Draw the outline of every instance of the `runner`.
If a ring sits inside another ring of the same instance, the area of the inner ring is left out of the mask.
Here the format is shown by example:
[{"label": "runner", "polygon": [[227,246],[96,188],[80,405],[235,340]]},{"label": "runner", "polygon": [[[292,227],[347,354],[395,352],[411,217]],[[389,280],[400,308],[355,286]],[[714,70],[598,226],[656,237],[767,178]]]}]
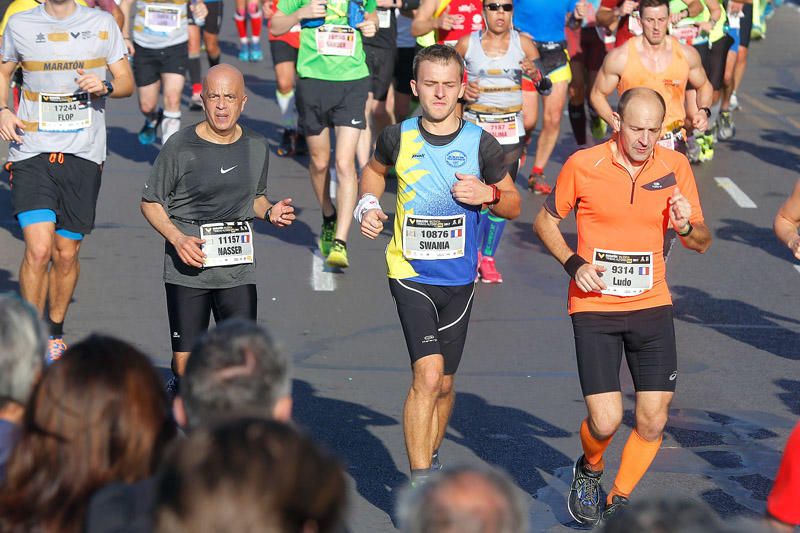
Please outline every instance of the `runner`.
[{"label": "runner", "polygon": [[[121,33],[112,16],[105,12],[81,6],[70,0],[48,0],[41,6],[15,15],[8,23],[3,36],[3,62],[0,66],[0,102],[8,102],[9,81],[19,63],[23,71],[22,97],[17,115],[5,105],[0,106],[0,139],[10,141],[8,158],[12,177],[12,201],[14,213],[22,229],[25,246],[19,277],[21,296],[43,313],[47,305],[50,336],[48,360],[58,359],[67,347],[63,339],[64,321],[79,275],[79,252],[82,240],[93,229],[102,168],[106,155],[105,101],[107,97],[122,98],[132,95],[133,81]],[[80,32],[88,38],[71,39],[69,35]],[[112,81],[105,81],[107,69],[111,72]]]},{"label": "runner", "polygon": [[[535,220],[535,231],[548,250],[564,267],[570,277],[568,309],[572,319],[576,345],[578,373],[588,413],[579,430],[583,453],[575,463],[568,502],[569,511],[578,523],[590,525],[614,515],[622,507],[658,452],[675,388],[678,370],[671,300],[665,277],[664,238],[667,227],[677,232],[684,247],[703,254],[711,244],[711,235],[703,217],[692,170],[685,156],[657,145],[666,110],[663,98],[650,88],[634,88],[624,93],[612,118],[616,135],[607,142],[574,154],[565,164],[554,189]],[[600,478],[604,469],[603,454],[623,420],[623,407],[619,376],[623,348],[636,392],[635,426],[623,449],[618,474],[605,502],[601,498]],[[578,238],[577,254],[569,248],[559,228],[560,221],[575,209]],[[646,12],[642,17],[647,31]]]},{"label": "runner", "polygon": [[[733,71],[731,77],[727,78],[723,92],[721,104],[720,129],[721,138],[732,138],[735,133],[735,129],[730,112],[738,108],[738,99],[736,95],[736,90],[741,83],[746,70],[753,19],[753,7],[752,0],[735,1],[729,1],[729,10],[732,27],[736,25],[734,39],[739,44],[735,46],[735,63],[730,67]],[[726,135],[730,130],[730,136]]]},{"label": "runner", "polygon": [[[410,86],[410,82],[413,77],[412,67],[414,56],[417,50],[417,45],[415,39],[411,34],[412,20],[414,16],[413,11],[402,9],[396,19],[397,23],[397,36],[396,41],[397,55],[393,77],[394,101],[393,115],[397,123],[409,117],[412,111],[412,92]],[[408,6],[412,9],[418,7],[418,1],[416,5]]]},{"label": "runner", "polygon": [[146,219],[165,240],[164,278],[173,352],[172,369],[174,375],[167,388],[174,392],[195,341],[206,331],[212,314],[216,322],[235,317],[256,320],[257,293],[255,279],[252,221],[255,216],[279,227],[289,226],[296,217],[289,197],[273,204],[266,198],[269,155],[269,145],[263,136],[237,123],[247,100],[242,74],[231,65],[221,64],[209,69],[203,88],[205,121],[181,130],[160,152],[142,192],[141,210]]},{"label": "runner", "polygon": [[[568,84],[572,78],[565,38],[565,20],[570,14],[579,21],[583,19],[586,6],[585,1],[567,0],[522,0],[515,3],[514,24],[516,29],[532,38],[539,52],[544,68],[543,72],[550,80],[553,86],[551,92],[543,97],[542,129],[539,135],[532,169],[528,178],[528,187],[534,194],[548,194],[552,188],[546,181],[544,170],[556,144],[559,135],[561,119],[566,102]],[[525,127],[528,141],[537,121],[538,107],[538,95],[532,82],[525,80],[522,84]]]},{"label": "runner", "polygon": [[[640,0],[601,0],[601,5],[597,13],[596,22],[598,26],[605,28],[616,33],[614,47],[621,47],[632,37],[642,36],[642,27],[640,17]],[[703,6],[700,0],[686,0],[687,10],[686,16],[693,17],[702,12]]]},{"label": "runner", "polygon": [[481,0],[420,0],[419,8],[415,11],[411,29],[411,34],[417,38],[417,42],[423,47],[436,43],[454,46],[459,39],[483,28],[482,5]]},{"label": "runner", "polygon": [[774,221],[774,231],[779,240],[787,246],[794,255],[796,259],[800,259],[800,235],[798,235],[798,229],[800,229],[800,180],[795,185],[794,189],[791,195],[780,208]]},{"label": "runner", "polygon": [[[356,203],[358,185],[355,161],[356,147],[360,133],[365,127],[365,109],[370,83],[369,73],[361,38],[375,36],[377,21],[375,0],[367,0],[363,5],[347,0],[281,0],[271,21],[271,33],[277,36],[283,35],[298,23],[302,26],[298,56],[297,102],[301,128],[305,134],[311,155],[309,169],[313,188],[321,208],[323,220],[319,244],[320,250],[330,266],[344,268],[349,266],[346,243],[351,223],[350,214]],[[336,143],[335,168],[338,184],[336,196],[337,206],[333,205],[330,194],[330,128],[334,128]]]},{"label": "runner", "polygon": [[[263,52],[260,43],[260,38],[263,14],[259,0],[236,0],[236,10],[234,17],[240,42],[240,46],[238,58],[243,62],[259,62],[263,60]],[[251,36],[248,44],[247,20],[250,20],[251,32]]]},{"label": "runner", "polygon": [[707,129],[713,90],[704,72],[699,54],[690,46],[681,44],[673,37],[666,35],[669,18],[669,0],[642,0],[640,10],[643,35],[628,40],[624,47],[614,49],[605,59],[590,96],[591,102],[598,114],[610,124],[614,113],[607,99],[615,89],[621,94],[633,87],[648,87],[658,92],[668,104],[660,145],[686,153],[686,135],[684,123],[686,117],[685,96],[687,82],[697,89],[696,102],[697,111],[690,117],[694,127],[702,132]]},{"label": "runner", "polygon": [[[157,129],[161,125],[162,145],[166,144],[169,137],[180,129],[181,119],[180,100],[185,81],[185,75],[188,65],[188,0],[176,0],[170,3],[162,3],[157,0],[121,0],[120,6],[126,18],[123,30],[129,54],[133,57],[134,76],[137,88],[140,110],[146,118],[144,124],[138,135],[139,142],[146,146],[156,141]],[[189,7],[194,17],[204,19],[208,12],[203,0],[193,0]],[[163,91],[164,109],[158,107],[159,94]],[[135,14],[131,21],[131,9],[135,4]]]},{"label": "runner", "polygon": [[[462,118],[476,124],[494,136],[502,146],[504,155],[503,163],[511,176],[516,176],[521,155],[523,150],[522,91],[523,65],[535,67],[525,73],[539,82],[541,88],[549,87],[549,80],[542,77],[540,70],[542,66],[537,49],[530,38],[521,34],[512,28],[512,18],[513,4],[508,0],[504,3],[492,3],[498,0],[485,0],[483,16],[487,28],[460,38],[455,46],[456,50],[465,60],[468,83],[464,98],[466,102]],[[500,242],[506,219],[491,213],[489,208],[481,210],[479,230],[479,278],[485,283],[501,283],[503,279],[495,264],[494,256]]]},{"label": "runner", "polygon": [[[305,137],[298,128],[295,94],[296,63],[300,44],[300,24],[292,27],[290,31],[280,36],[274,36],[270,30],[268,34],[270,49],[276,81],[276,100],[281,113],[281,119],[283,130],[280,144],[276,152],[280,157],[292,157],[298,155],[304,155],[308,153]],[[277,10],[278,0],[272,0],[271,6],[265,13],[268,23]]]},{"label": "runner", "polygon": [[452,47],[437,44],[423,49],[415,56],[412,89],[419,98],[423,115],[386,128],[379,137],[374,155],[362,173],[361,198],[354,213],[364,236],[374,239],[380,235],[388,218],[380,206],[379,199],[385,189],[385,179],[390,167],[395,166],[399,183],[393,237],[386,252],[390,290],[395,301],[411,359],[413,379],[404,408],[404,434],[413,482],[419,482],[438,467],[438,449],[444,437],[455,398],[454,378],[464,347],[474,292],[480,207],[488,203],[496,216],[515,218],[520,213],[520,197],[504,165],[502,149],[493,137],[473,124],[461,120],[456,113],[457,100],[464,95],[463,62]]},{"label": "runner", "polygon": [[195,18],[189,11],[188,38],[188,69],[192,92],[189,111],[198,111],[202,109],[202,100],[201,96],[202,86],[202,68],[200,55],[201,49],[201,39],[205,47],[209,68],[219,64],[221,52],[219,44],[219,35],[223,18],[223,9],[224,5],[221,0],[204,0],[208,11],[205,18]]}]

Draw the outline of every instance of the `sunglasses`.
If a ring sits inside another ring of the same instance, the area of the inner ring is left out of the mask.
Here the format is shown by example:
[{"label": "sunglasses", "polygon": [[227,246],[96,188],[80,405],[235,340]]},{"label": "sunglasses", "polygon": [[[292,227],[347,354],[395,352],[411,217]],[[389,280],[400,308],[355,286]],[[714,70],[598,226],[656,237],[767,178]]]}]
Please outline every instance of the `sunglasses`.
[{"label": "sunglasses", "polygon": [[513,9],[513,4],[509,3],[504,4],[494,3],[489,4],[485,4],[484,7],[489,11],[500,11],[501,9],[506,12],[511,12]]}]

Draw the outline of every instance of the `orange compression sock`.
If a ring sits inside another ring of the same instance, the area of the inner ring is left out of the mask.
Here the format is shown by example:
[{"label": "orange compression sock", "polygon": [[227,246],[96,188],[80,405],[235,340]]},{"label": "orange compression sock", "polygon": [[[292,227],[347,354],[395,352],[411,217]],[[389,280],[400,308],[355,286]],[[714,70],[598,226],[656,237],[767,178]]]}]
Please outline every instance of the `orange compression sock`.
[{"label": "orange compression sock", "polygon": [[646,441],[634,428],[623,449],[619,471],[615,480],[613,489],[608,493],[607,502],[611,504],[614,494],[619,495],[627,498],[647,471],[659,450],[663,437],[659,437],[656,441]]},{"label": "orange compression sock", "polygon": [[590,469],[596,472],[602,472],[604,468],[603,458],[603,454],[610,443],[613,437],[609,437],[603,440],[596,439],[590,432],[588,424],[588,419],[584,419],[580,428],[580,437],[585,459]]}]

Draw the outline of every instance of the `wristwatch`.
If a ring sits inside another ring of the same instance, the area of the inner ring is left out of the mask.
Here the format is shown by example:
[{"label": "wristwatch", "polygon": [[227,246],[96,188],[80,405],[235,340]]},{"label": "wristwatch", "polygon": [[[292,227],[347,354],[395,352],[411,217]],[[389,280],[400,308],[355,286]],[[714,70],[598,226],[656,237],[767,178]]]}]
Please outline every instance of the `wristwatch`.
[{"label": "wristwatch", "polygon": [[707,117],[709,117],[711,116],[711,112],[710,108],[706,107],[701,107],[703,108],[699,108],[699,110],[703,111],[706,113]]},{"label": "wristwatch", "polygon": [[105,87],[107,91],[107,92],[104,96],[104,97],[108,97],[109,96],[113,93],[114,89],[113,85],[108,81],[107,80],[103,80],[102,82]]},{"label": "wristwatch", "polygon": [[488,185],[492,188],[493,195],[492,200],[486,205],[495,205],[500,202],[501,196],[501,192],[497,187],[496,185],[492,184]]}]

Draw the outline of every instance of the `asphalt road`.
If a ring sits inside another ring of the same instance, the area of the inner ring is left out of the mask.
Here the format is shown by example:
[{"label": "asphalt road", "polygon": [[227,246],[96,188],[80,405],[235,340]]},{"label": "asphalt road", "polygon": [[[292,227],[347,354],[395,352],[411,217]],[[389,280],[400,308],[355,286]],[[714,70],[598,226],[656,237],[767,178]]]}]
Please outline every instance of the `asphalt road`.
[{"label": "asphalt road", "polygon": [[[724,516],[760,515],[786,439],[800,412],[800,314],[796,311],[800,273],[787,250],[775,240],[770,226],[775,212],[792,187],[800,169],[800,68],[796,54],[800,10],[787,4],[770,23],[767,40],[752,44],[750,67],[739,93],[742,109],[736,112],[737,137],[718,146],[714,163],[694,167],[707,221],[716,239],[706,256],[677,248],[669,259],[668,276],[674,299],[680,363],[679,386],[661,452],[634,494],[638,497],[665,491],[692,495],[709,503]],[[383,252],[387,239],[369,243],[352,231],[349,246],[352,267],[344,273],[324,272],[314,252],[321,219],[303,162],[272,157],[268,193],[273,200],[291,195],[300,214],[296,224],[283,231],[258,223],[256,242],[260,320],[295,361],[295,418],[344,459],[351,479],[350,529],[356,532],[393,531],[394,501],[408,473],[402,437],[401,409],[410,378],[406,349],[386,282]],[[457,404],[441,455],[444,463],[487,461],[511,473],[530,504],[534,531],[560,531],[574,528],[564,503],[572,463],[581,450],[577,430],[585,414],[576,374],[571,326],[566,313],[566,276],[531,231],[531,223],[543,200],[524,192],[522,217],[508,224],[497,260],[506,280],[501,286],[478,285],[467,347],[457,381]],[[82,247],[81,277],[66,324],[68,342],[95,331],[118,335],[144,349],[162,368],[168,365],[170,346],[162,280],[163,242],[139,214],[140,191],[159,148],[140,146],[134,137],[142,122],[135,98],[112,102],[109,113],[109,153],[98,207],[97,228]],[[223,59],[243,69],[250,98],[242,120],[277,143],[279,133],[274,78],[269,60],[257,65],[237,62],[233,23],[225,17]],[[24,244],[11,214],[7,175],[0,182],[0,290],[17,290],[17,270]],[[608,450],[606,485],[610,486],[631,421],[631,377],[623,370],[627,410],[624,428]],[[545,172],[552,178],[575,147],[565,119],[557,152]],[[717,177],[728,177],[756,206],[741,208]],[[184,108],[185,125],[202,119]],[[382,204],[392,206],[395,194],[389,191]],[[574,237],[574,221],[562,225]]]}]

